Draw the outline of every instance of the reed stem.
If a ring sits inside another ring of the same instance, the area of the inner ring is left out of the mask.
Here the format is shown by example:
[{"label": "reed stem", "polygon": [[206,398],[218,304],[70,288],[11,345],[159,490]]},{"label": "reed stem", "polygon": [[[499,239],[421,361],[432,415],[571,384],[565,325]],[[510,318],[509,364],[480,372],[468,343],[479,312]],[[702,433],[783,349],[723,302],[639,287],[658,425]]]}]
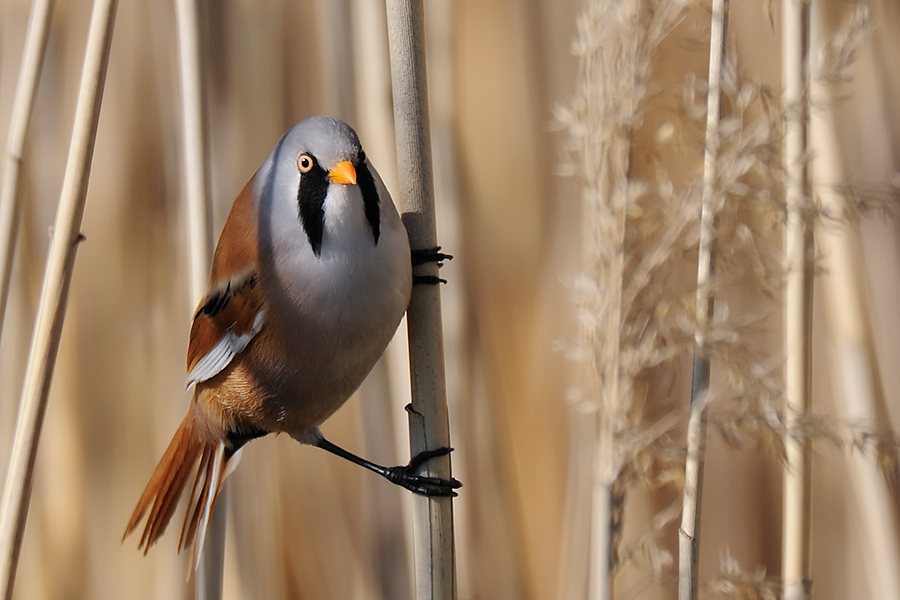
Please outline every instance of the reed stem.
[{"label": "reed stem", "polygon": [[782,570],[785,600],[808,600],[811,596],[810,564],[811,444],[801,425],[811,409],[812,323],[814,265],[814,240],[811,216],[808,164],[810,4],[808,0],[786,0],[783,4],[783,68],[785,104],[787,111],[784,156],[786,179],[787,222],[785,234],[785,249],[787,276],[784,307],[786,423],[783,513],[783,547]]},{"label": "reed stem", "polygon": [[[413,249],[429,249],[437,246],[430,130],[428,117],[423,8],[423,0],[387,0],[388,26],[398,164],[398,196],[402,207],[403,217]],[[409,408],[410,443],[413,456],[424,450],[450,445],[443,353],[440,290],[436,285],[415,285],[407,314],[409,336],[412,402]],[[452,499],[416,497],[414,507],[416,598],[420,600],[455,600],[457,593]],[[450,457],[430,462],[428,466],[434,476],[450,478]],[[421,274],[437,276],[437,265],[432,263],[419,267]]]},{"label": "reed stem", "polygon": [[[858,224],[846,223],[839,227],[823,227],[816,232],[817,248],[827,262],[822,280],[824,287],[823,301],[832,338],[831,369],[836,395],[849,421],[890,439],[890,421],[874,343],[867,285]],[[900,598],[900,545],[897,538],[897,516],[892,496],[896,489],[895,461],[879,460],[881,449],[877,447],[876,452],[853,452],[847,459],[849,481],[846,490],[858,515],[862,538],[868,540],[863,559],[868,566],[865,574],[870,595],[888,598]],[[846,181],[846,169],[841,156],[842,148],[832,110],[823,106],[810,120],[810,138],[816,149],[810,175],[824,209],[839,215],[846,210],[846,201],[837,191]],[[830,93],[826,86],[813,83],[814,97],[827,106],[831,102]],[[822,19],[814,19],[813,35],[824,38]]]},{"label": "reed stem", "polygon": [[24,149],[40,75],[43,64],[54,0],[35,0],[31,8],[20,70],[13,103],[0,196],[0,242],[0,338],[2,338],[3,323],[10,289],[11,276],[18,233],[18,225],[20,209],[19,182]]},{"label": "reed stem", "polygon": [[209,167],[210,159],[205,78],[203,72],[204,59],[200,17],[202,0],[177,0],[176,9],[181,85],[182,116],[184,132],[183,142],[185,189],[187,208],[190,292],[192,308],[207,292],[209,270],[213,248],[211,194]]},{"label": "reed stem", "polygon": [[[213,249],[211,192],[209,168],[210,160],[203,48],[201,24],[202,0],[176,0],[176,13],[181,83],[185,193],[187,211],[189,266],[189,282],[191,309],[195,306],[207,292],[208,276]],[[228,503],[228,488],[226,483],[221,490],[209,522],[208,531],[199,559],[195,584],[196,595],[199,600],[217,600],[222,597],[222,589]]]},{"label": "reed stem", "polygon": [[93,8],[77,102],[69,155],[61,191],[59,204],[26,371],[9,468],[0,511],[0,585],[6,600],[11,600],[19,554],[30,501],[35,461],[64,319],[77,247],[83,238],[80,231],[83,216],[110,50],[117,0],[95,0]]},{"label": "reed stem", "polygon": [[722,199],[718,188],[719,126],[721,118],[721,77],[727,49],[728,20],[730,4],[729,0],[713,0],[711,27],[704,166],[697,281],[695,339],[690,418],[688,423],[684,494],[681,526],[679,530],[679,600],[696,600],[698,592],[699,545],[702,491],[707,428],[706,415],[710,376],[710,364],[707,348],[708,329],[714,314],[715,298],[713,291],[716,255],[716,218]]}]

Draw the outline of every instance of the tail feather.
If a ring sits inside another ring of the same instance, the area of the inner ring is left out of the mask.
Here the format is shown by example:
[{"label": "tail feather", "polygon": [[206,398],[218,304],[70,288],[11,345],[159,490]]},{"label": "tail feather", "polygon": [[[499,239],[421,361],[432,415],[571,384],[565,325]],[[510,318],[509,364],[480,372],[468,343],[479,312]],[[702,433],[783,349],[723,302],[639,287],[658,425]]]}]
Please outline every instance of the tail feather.
[{"label": "tail feather", "polygon": [[199,506],[198,499],[204,497],[207,480],[205,472],[208,468],[210,453],[205,449],[201,455],[198,467],[187,503],[179,539],[178,552],[190,545],[199,520],[199,516],[197,508]]},{"label": "tail feather", "polygon": [[[179,551],[183,548],[193,544],[199,531],[201,536],[205,533],[205,525],[212,510],[222,482],[222,465],[225,461],[225,447],[223,443],[219,443],[216,447],[210,446],[204,448],[184,517],[179,544]],[[215,493],[210,493],[211,489],[215,489]]]},{"label": "tail feather", "polygon": [[224,443],[209,442],[198,436],[193,409],[182,422],[150,479],[138,503],[126,528],[123,540],[136,530],[147,514],[146,521],[138,547],[146,554],[151,546],[155,544],[163,534],[172,517],[192,473],[196,471],[182,527],[178,550],[198,542],[194,547],[196,558],[201,550],[209,515],[220,489],[227,462]]},{"label": "tail feather", "polygon": [[220,442],[216,447],[209,447],[204,450],[184,519],[179,544],[179,551],[184,547],[193,545],[192,566],[198,565],[200,554],[203,548],[211,514],[223,482],[226,470],[223,466],[230,461],[225,456],[225,444]]},{"label": "tail feather", "polygon": [[[163,534],[174,512],[196,457],[196,447],[179,448],[184,453],[179,461],[171,460],[167,466],[167,470],[163,473],[164,477],[158,484],[152,487],[156,488],[153,498],[153,505],[141,538],[141,545],[146,553],[149,549]],[[152,479],[144,494],[150,492]],[[165,456],[160,465],[165,461]]]}]

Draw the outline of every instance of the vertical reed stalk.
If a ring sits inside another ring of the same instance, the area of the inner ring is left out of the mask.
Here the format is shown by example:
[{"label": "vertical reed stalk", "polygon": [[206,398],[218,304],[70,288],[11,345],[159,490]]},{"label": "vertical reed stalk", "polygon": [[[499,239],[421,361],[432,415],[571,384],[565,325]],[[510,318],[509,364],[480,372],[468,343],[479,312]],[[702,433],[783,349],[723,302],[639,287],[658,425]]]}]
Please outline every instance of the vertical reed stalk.
[{"label": "vertical reed stalk", "polygon": [[26,372],[10,463],[0,511],[0,580],[5,600],[11,600],[17,565],[32,489],[34,465],[65,314],[68,295],[77,248],[82,238],[80,232],[110,50],[117,0],[96,0],[93,7],[68,159],[60,196],[60,201],[44,279]]},{"label": "vertical reed stalk", "polygon": [[710,364],[707,349],[708,330],[714,313],[715,299],[713,292],[716,254],[716,215],[722,202],[721,191],[718,186],[719,124],[721,117],[721,80],[727,45],[729,0],[713,0],[711,27],[704,165],[697,282],[695,340],[690,416],[687,434],[687,450],[682,519],[679,531],[679,579],[678,594],[679,600],[696,600],[698,593],[699,542],[703,475],[705,458],[706,430],[706,410],[709,390]]},{"label": "vertical reed stalk", "polygon": [[[413,250],[437,247],[430,132],[428,119],[423,10],[423,0],[386,0],[390,49],[399,181],[399,197],[404,212],[403,217]],[[409,410],[410,442],[412,454],[450,444],[443,355],[441,320],[440,288],[433,285],[421,285],[414,288],[407,316],[409,334],[412,404]],[[416,497],[414,507],[416,598],[420,600],[456,600],[456,573],[452,502],[450,498]],[[450,457],[432,461],[427,467],[438,477],[450,477]],[[437,267],[434,263],[420,267],[424,274],[437,275]]]},{"label": "vertical reed stalk", "polygon": [[[846,223],[839,227],[825,227],[816,232],[817,246],[827,262],[826,273],[822,279],[827,291],[822,297],[834,343],[831,351],[833,380],[849,422],[886,436],[890,435],[889,419],[878,417],[887,414],[886,403],[879,376],[868,303],[859,232],[855,223]],[[862,539],[869,540],[863,550],[869,594],[886,598],[900,598],[900,549],[897,538],[897,517],[890,483],[895,477],[893,470],[883,473],[877,452],[854,452],[848,458],[849,484],[845,487],[858,511]],[[845,182],[845,167],[840,155],[841,148],[831,110],[823,106],[810,120],[810,138],[817,151],[811,166],[811,178],[824,209],[835,214],[845,213],[846,203],[836,190]],[[825,86],[813,83],[814,98],[827,105],[831,95]],[[825,39],[823,18],[814,18],[813,34]]]},{"label": "vertical reed stalk", "polygon": [[[579,17],[573,51],[579,61],[576,95],[569,108],[560,110],[557,116],[569,129],[574,171],[580,177],[582,208],[582,276],[577,282],[579,337],[577,355],[581,366],[584,389],[577,393],[594,420],[591,456],[590,531],[586,595],[593,600],[612,599],[627,477],[622,477],[632,464],[634,445],[626,440],[640,428],[635,403],[635,379],[644,368],[657,363],[646,350],[648,342],[633,334],[634,318],[652,309],[639,303],[652,272],[659,267],[658,257],[669,256],[676,238],[683,227],[680,215],[668,220],[666,234],[641,230],[639,219],[629,219],[631,206],[653,189],[649,182],[631,178],[633,138],[644,107],[653,51],[681,17],[687,3],[674,1],[657,3],[640,0],[587,0]],[[636,243],[645,245],[637,261]]]},{"label": "vertical reed stalk", "polygon": [[[629,390],[621,385],[623,376],[621,331],[626,311],[623,305],[623,290],[625,278],[626,238],[632,127],[623,120],[604,122],[606,105],[611,99],[602,96],[620,85],[619,78],[624,76],[629,93],[614,108],[616,116],[629,118],[638,110],[633,88],[638,76],[635,56],[640,37],[635,35],[633,47],[628,42],[607,53],[584,53],[580,66],[583,88],[588,94],[586,121],[597,128],[584,150],[584,196],[591,204],[585,207],[583,257],[585,272],[596,276],[606,298],[605,310],[595,310],[600,317],[597,332],[581,332],[588,338],[598,335],[603,340],[599,348],[593,343],[595,355],[591,367],[592,389],[599,389],[600,399],[593,453],[593,488],[591,494],[591,526],[588,583],[588,597],[594,600],[608,600],[613,597],[615,531],[613,489],[621,471],[622,459],[616,445],[620,425],[619,418],[628,402]],[[583,15],[585,32],[589,22],[601,22],[606,15],[605,8],[596,3],[589,3]],[[621,73],[609,68],[608,60],[620,51],[627,65]],[[641,13],[632,6],[635,17]]]},{"label": "vertical reed stalk", "polygon": [[[621,250],[606,257],[608,264],[599,269],[607,276],[603,281],[609,304],[602,334],[607,343],[603,345],[599,359],[601,401],[594,452],[590,553],[588,585],[589,598],[593,600],[610,600],[613,596],[615,525],[613,514],[613,489],[621,469],[621,459],[616,448],[618,418],[625,403],[623,395],[627,393],[620,385],[622,376],[620,332],[624,315],[624,308],[622,304],[625,273],[625,244],[628,198],[627,172],[629,163],[630,143],[610,144],[601,173],[592,184],[608,202],[614,228],[609,247]],[[630,140],[631,132],[619,131],[619,135],[625,135]],[[599,230],[592,228],[591,237]],[[585,225],[591,223],[592,219],[585,219]],[[588,249],[588,261],[593,251]]]},{"label": "vertical reed stalk", "polygon": [[[830,353],[834,385],[841,392],[838,396],[849,422],[876,433],[883,440],[891,439],[892,432],[874,341],[869,295],[870,286],[866,280],[858,222],[847,222],[838,227],[822,227],[816,231],[816,246],[827,262],[822,280],[828,292],[822,297],[834,343]],[[849,492],[859,517],[862,538],[869,541],[862,551],[870,597],[900,598],[900,545],[897,538],[897,516],[893,496],[896,491],[896,449],[879,443],[873,452],[854,452],[848,458]],[[810,140],[816,151],[810,165],[812,183],[824,210],[836,215],[848,214],[848,201],[837,191],[847,182],[846,167],[841,153],[843,146],[835,119],[831,85],[841,78],[828,79],[819,73],[811,77],[811,92],[818,108],[810,118]],[[869,31],[869,13],[866,5],[858,5],[839,37],[847,40]],[[821,10],[812,15],[811,45],[815,48],[828,48],[832,34]]]},{"label": "vertical reed stalk", "polygon": [[783,69],[785,104],[787,110],[784,155],[786,178],[787,221],[785,236],[785,249],[787,276],[784,307],[785,353],[786,432],[785,436],[786,464],[784,474],[783,560],[784,600],[806,600],[811,597],[810,562],[811,444],[801,426],[811,407],[812,312],[814,268],[814,247],[808,167],[810,1],[806,0],[786,0],[783,4]]},{"label": "vertical reed stalk", "polygon": [[20,207],[19,193],[19,179],[25,143],[45,52],[54,0],[35,0],[32,5],[26,35],[21,65],[14,98],[7,141],[7,150],[4,165],[2,186],[0,186],[0,241],[0,284],[0,338],[2,338],[3,323],[9,294],[11,276],[17,239]]},{"label": "vertical reed stalk", "polygon": [[[189,261],[189,283],[191,307],[196,306],[207,291],[209,269],[213,248],[211,226],[212,219],[209,165],[208,123],[204,74],[202,68],[204,61],[200,16],[202,0],[175,0],[181,82],[185,192],[187,212]],[[208,533],[200,555],[195,585],[198,600],[217,600],[222,597],[226,523],[228,510],[228,488],[226,484],[221,491],[210,519]]]},{"label": "vertical reed stalk", "polygon": [[192,307],[206,294],[213,245],[211,200],[209,166],[209,144],[205,81],[203,70],[203,48],[200,18],[202,0],[176,0],[176,13],[181,84],[182,115],[184,131],[183,143],[185,188],[187,207],[190,291]]}]

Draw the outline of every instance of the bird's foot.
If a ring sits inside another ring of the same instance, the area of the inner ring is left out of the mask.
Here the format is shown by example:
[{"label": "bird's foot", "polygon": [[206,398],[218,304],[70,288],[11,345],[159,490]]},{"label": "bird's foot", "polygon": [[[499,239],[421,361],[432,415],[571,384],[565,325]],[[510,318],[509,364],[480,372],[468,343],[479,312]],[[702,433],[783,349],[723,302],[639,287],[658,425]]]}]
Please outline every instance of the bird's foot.
[{"label": "bird's foot", "polygon": [[457,496],[456,489],[462,488],[462,483],[454,478],[448,479],[420,475],[415,472],[425,463],[433,458],[447,455],[454,450],[448,447],[443,447],[432,450],[426,450],[415,455],[406,466],[389,467],[384,475],[389,481],[414,493],[426,496],[444,496],[453,497]]},{"label": "bird's foot", "polygon": [[413,275],[413,285],[427,284],[430,285],[446,284],[447,280],[436,276],[424,275]]},{"label": "bird's foot", "polygon": [[442,266],[443,261],[448,261],[453,259],[452,255],[447,254],[440,252],[441,246],[431,248],[414,250],[411,251],[412,266],[417,266],[431,262],[437,263],[439,267]]},{"label": "bird's foot", "polygon": [[[443,261],[448,260],[452,260],[453,256],[440,252],[442,247],[438,246],[433,248],[414,250],[411,251],[411,258],[413,267],[429,263],[437,263],[439,268],[443,265]],[[436,285],[443,283],[446,284],[446,280],[434,275],[413,275],[413,285],[423,284]]]}]

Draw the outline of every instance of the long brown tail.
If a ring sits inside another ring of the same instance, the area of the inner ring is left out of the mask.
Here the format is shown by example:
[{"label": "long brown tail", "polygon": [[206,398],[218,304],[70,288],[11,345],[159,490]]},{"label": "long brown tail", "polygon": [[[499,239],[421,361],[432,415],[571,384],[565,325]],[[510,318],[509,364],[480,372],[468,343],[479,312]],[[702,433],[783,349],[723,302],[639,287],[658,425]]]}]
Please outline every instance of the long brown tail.
[{"label": "long brown tail", "polygon": [[145,555],[149,549],[163,534],[172,517],[190,476],[195,470],[194,481],[186,510],[181,532],[178,551],[195,543],[195,556],[199,555],[205,536],[208,520],[226,472],[225,444],[205,441],[198,435],[193,406],[182,422],[150,479],[136,507],[124,533],[123,540],[136,530],[146,513],[147,519],[139,545]]}]

